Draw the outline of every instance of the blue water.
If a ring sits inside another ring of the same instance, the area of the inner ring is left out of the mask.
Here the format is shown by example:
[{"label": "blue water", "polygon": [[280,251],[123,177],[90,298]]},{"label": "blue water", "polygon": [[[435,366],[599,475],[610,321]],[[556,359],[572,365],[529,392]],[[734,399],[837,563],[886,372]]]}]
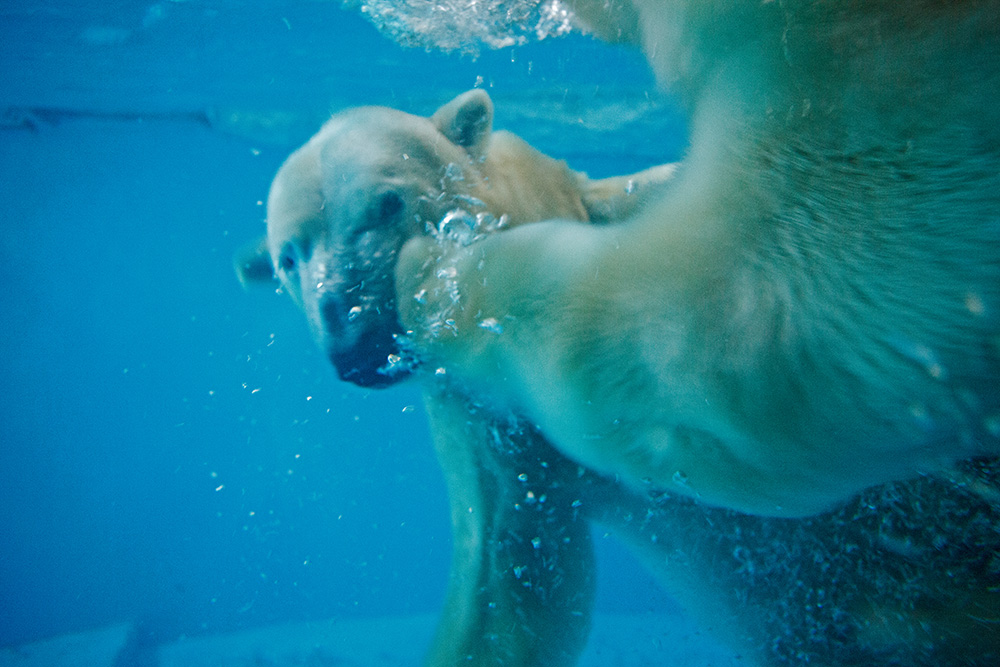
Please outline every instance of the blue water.
[{"label": "blue water", "polygon": [[[0,646],[123,620],[140,624],[148,642],[298,619],[435,612],[442,602],[450,553],[446,500],[416,386],[371,393],[340,383],[310,340],[303,320],[287,298],[266,291],[244,292],[233,275],[231,255],[264,230],[262,201],[279,163],[334,110],[357,104],[384,104],[423,114],[477,83],[489,90],[497,105],[497,123],[597,177],[679,158],[686,138],[677,114],[656,91],[641,55],[578,36],[469,57],[402,49],[334,2],[80,2],[0,3],[0,220],[0,325]],[[639,565],[611,539],[597,539],[602,566],[598,610],[652,612],[674,608]],[[657,104],[630,124],[615,115],[618,100],[646,100]]]}]

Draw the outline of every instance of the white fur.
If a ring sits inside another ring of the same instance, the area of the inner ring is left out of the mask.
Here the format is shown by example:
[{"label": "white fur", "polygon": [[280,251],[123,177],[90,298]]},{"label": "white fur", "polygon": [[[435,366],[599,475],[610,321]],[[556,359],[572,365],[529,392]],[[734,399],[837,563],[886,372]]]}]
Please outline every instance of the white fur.
[{"label": "white fur", "polygon": [[[603,228],[558,222],[527,226],[462,249],[442,249],[423,238],[406,245],[397,274],[403,323],[414,329],[427,355],[470,390],[528,414],[564,454],[637,484],[680,489],[716,504],[770,516],[814,513],[871,485],[932,470],[961,458],[1000,453],[1000,64],[995,2],[664,2],[636,0],[630,12],[607,16],[638,16],[639,38],[659,78],[682,93],[692,113],[691,152],[668,192],[625,225]],[[457,335],[430,335],[441,304],[409,296],[444,294],[435,270],[438,260],[457,267],[461,310],[453,313]],[[502,333],[480,326],[484,318],[502,323]]]}]

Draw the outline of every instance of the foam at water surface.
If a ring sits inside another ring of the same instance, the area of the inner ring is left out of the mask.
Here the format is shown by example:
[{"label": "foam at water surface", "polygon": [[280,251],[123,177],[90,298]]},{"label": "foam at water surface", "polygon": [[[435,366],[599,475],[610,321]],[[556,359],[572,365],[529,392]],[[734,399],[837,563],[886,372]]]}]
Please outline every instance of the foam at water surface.
[{"label": "foam at water surface", "polygon": [[404,45],[478,54],[480,47],[502,48],[566,34],[575,29],[573,15],[568,6],[558,0],[483,0],[472,2],[465,0],[441,0],[434,2],[419,0],[345,0],[345,6],[359,8],[384,34]]}]

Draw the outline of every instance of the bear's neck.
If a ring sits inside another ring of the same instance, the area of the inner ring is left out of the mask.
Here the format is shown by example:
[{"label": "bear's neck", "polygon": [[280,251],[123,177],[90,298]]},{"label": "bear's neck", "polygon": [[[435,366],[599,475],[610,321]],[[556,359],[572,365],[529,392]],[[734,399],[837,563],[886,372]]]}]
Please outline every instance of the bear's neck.
[{"label": "bear's neck", "polygon": [[486,158],[480,167],[482,186],[476,194],[491,212],[504,212],[510,226],[555,219],[587,221],[588,216],[580,194],[579,175],[569,169],[565,162],[554,159],[539,152],[515,135],[500,130],[492,135]]}]

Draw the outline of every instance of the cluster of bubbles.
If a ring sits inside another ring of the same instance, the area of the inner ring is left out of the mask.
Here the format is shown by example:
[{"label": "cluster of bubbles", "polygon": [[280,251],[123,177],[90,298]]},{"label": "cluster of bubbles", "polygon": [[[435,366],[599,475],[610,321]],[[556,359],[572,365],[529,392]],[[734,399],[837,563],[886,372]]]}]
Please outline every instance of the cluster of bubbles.
[{"label": "cluster of bubbles", "polygon": [[[453,314],[458,307],[461,299],[459,288],[457,263],[463,255],[453,251],[469,246],[486,236],[505,228],[509,218],[505,215],[497,217],[486,211],[486,203],[467,194],[452,193],[450,185],[465,180],[462,168],[456,164],[447,165],[441,180],[439,198],[449,198],[451,206],[439,221],[426,221],[426,231],[444,250],[438,260],[435,275],[439,282],[434,295],[430,295],[424,290],[413,296],[424,305],[432,297],[441,304],[440,310],[428,317],[428,332],[435,338],[447,333],[455,336],[457,329]],[[409,332],[394,335],[400,353],[388,355],[387,363],[378,371],[389,376],[413,371],[421,363]],[[478,326],[495,334],[502,334],[502,325],[494,318],[485,318]],[[445,299],[436,299],[443,294]],[[443,369],[439,369],[439,375],[443,373]]]},{"label": "cluster of bubbles", "polygon": [[530,40],[538,40],[566,34],[574,29],[574,16],[571,10],[560,0],[343,0],[346,7],[360,10],[384,35],[405,46],[460,52],[476,56],[482,46],[497,49],[524,44]]},{"label": "cluster of bubbles", "polygon": [[[498,221],[486,212],[473,213],[461,208],[449,210],[431,230],[431,234],[442,247],[456,249],[468,246],[481,238],[490,229],[498,227]],[[448,332],[453,335],[457,333],[456,325],[452,315],[459,306],[461,296],[458,284],[458,270],[456,265],[462,254],[445,250],[438,261],[438,265],[435,270],[435,275],[439,282],[435,292],[448,298],[435,300],[441,304],[441,310],[428,318],[429,331],[434,338]],[[428,295],[423,292],[414,296],[420,303],[427,303]]]},{"label": "cluster of bubbles", "polygon": [[449,163],[444,170],[440,182],[440,192],[437,197],[438,201],[449,200],[449,209],[439,221],[426,223],[426,232],[440,244],[444,246],[450,245],[465,246],[469,245],[486,235],[505,227],[507,223],[507,215],[502,215],[498,218],[486,211],[487,204],[476,197],[459,192],[454,192],[456,185],[465,181],[463,169],[459,164]]}]

